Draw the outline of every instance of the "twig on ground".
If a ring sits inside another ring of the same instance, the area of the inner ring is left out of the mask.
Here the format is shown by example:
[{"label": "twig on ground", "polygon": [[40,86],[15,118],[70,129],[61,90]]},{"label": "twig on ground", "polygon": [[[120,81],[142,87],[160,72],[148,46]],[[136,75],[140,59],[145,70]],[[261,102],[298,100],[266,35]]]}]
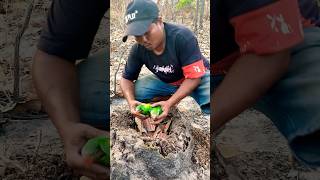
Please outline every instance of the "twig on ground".
[{"label": "twig on ground", "polygon": [[3,113],[11,110],[15,107],[16,103],[11,99],[10,93],[8,89],[3,88],[1,89],[0,90],[3,94],[0,95],[1,96],[0,99],[0,112]]},{"label": "twig on ground", "polygon": [[0,159],[6,164],[10,164],[13,165],[23,172],[26,172],[26,168],[22,167],[18,162],[11,160],[6,157],[2,155],[0,155]]},{"label": "twig on ground", "polygon": [[122,63],[122,60],[121,60],[125,52],[125,47],[123,50],[122,48],[122,51],[121,55],[119,59],[119,65],[118,63],[117,69],[114,74],[114,95],[116,95],[116,79],[117,81],[116,77],[117,79],[117,74],[119,70]]},{"label": "twig on ground", "polygon": [[37,158],[41,143],[42,139],[42,130],[41,128],[38,132],[38,136],[37,145],[32,159],[32,163],[34,163],[36,159]]}]

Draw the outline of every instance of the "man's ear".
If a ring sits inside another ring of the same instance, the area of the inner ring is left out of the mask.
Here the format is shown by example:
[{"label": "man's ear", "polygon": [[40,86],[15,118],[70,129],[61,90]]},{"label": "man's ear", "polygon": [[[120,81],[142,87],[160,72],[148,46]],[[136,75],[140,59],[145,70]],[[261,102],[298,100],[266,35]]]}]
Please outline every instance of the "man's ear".
[{"label": "man's ear", "polygon": [[159,16],[157,22],[157,24],[161,26],[162,27],[163,27],[163,23],[162,18],[163,17]]}]

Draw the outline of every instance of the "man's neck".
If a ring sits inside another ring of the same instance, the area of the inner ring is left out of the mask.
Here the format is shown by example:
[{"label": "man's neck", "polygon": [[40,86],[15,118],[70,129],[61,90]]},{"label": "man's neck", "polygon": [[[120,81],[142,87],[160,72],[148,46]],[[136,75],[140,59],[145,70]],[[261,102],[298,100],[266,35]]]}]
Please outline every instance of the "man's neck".
[{"label": "man's neck", "polygon": [[161,43],[158,47],[153,50],[153,51],[156,55],[160,55],[164,52],[166,43],[166,35],[164,27],[163,28],[163,39]]}]

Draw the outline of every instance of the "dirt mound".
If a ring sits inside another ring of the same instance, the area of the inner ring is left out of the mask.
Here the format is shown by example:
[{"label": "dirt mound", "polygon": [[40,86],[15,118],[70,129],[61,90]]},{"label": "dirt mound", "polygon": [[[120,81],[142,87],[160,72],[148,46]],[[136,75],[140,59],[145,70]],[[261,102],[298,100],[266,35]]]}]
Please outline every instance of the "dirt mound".
[{"label": "dirt mound", "polygon": [[138,132],[134,122],[134,118],[130,113],[125,103],[112,106],[111,111],[111,116],[112,120],[111,125],[112,151],[112,178],[137,178],[148,179],[159,178],[163,179],[182,178],[188,177],[190,179],[209,179],[209,131],[206,132],[201,126],[194,124],[191,118],[187,116],[176,108],[171,111],[167,119],[172,120],[172,124],[165,139],[155,138],[149,137]]},{"label": "dirt mound", "polygon": [[220,132],[215,140],[217,151],[211,150],[215,156],[213,156],[213,177],[217,179],[236,179],[233,177],[238,177],[238,179],[246,179],[250,180],[261,179],[286,179],[291,180],[295,179],[306,180],[318,180],[320,176],[320,171],[316,171],[305,167],[296,160],[293,157],[285,139],[268,118],[258,112],[251,109],[239,115],[232,121],[226,124],[225,128]]}]

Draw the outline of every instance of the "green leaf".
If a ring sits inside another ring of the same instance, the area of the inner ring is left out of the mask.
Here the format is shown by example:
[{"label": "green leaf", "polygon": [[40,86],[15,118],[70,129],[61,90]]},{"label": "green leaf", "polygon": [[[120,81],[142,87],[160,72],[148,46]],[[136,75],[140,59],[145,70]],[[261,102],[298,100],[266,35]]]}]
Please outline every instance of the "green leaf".
[{"label": "green leaf", "polygon": [[180,10],[187,7],[193,7],[195,5],[195,1],[193,0],[179,0],[179,1],[176,5],[176,9],[179,10]]}]

